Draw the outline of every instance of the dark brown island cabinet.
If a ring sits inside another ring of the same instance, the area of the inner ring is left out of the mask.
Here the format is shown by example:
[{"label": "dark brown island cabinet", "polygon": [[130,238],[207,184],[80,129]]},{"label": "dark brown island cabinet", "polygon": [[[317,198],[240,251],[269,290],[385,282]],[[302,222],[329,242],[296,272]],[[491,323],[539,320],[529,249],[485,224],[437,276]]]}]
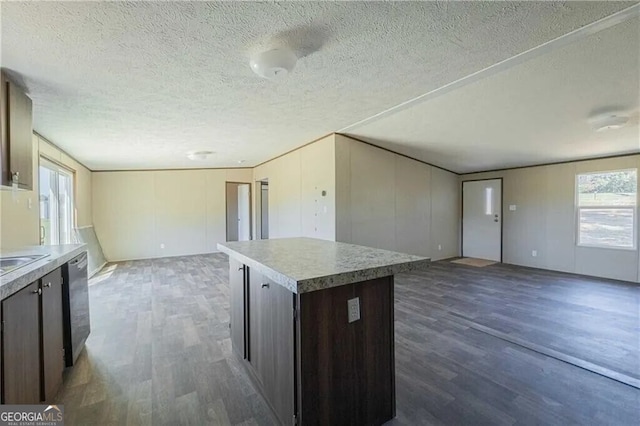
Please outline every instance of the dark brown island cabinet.
[{"label": "dark brown island cabinet", "polygon": [[[233,349],[256,387],[265,398],[279,423],[286,425],[379,425],[395,418],[394,308],[393,274],[428,263],[428,259],[347,244],[303,238],[293,239],[225,243],[218,246],[230,256],[230,324]],[[303,259],[299,265],[291,265],[291,253],[301,249],[305,259],[331,258],[334,265],[305,268]],[[278,262],[279,252],[284,261]]]},{"label": "dark brown island cabinet", "polygon": [[[63,313],[69,306],[68,293],[63,290],[63,286],[68,284],[63,281],[63,268],[67,267],[66,263],[1,301],[2,332],[1,375],[1,404],[37,404],[43,402],[51,402],[61,388],[65,366],[65,358],[69,350],[65,344],[65,335],[71,333],[70,324]],[[85,269],[84,286],[87,286]],[[88,313],[88,299],[86,309]]]}]

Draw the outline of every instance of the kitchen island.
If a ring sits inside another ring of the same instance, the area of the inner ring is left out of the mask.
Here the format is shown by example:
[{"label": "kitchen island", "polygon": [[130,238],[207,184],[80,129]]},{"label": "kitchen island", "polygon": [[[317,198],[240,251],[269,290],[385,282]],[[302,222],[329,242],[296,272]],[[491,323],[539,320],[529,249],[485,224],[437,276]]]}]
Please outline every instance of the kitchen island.
[{"label": "kitchen island", "polygon": [[379,425],[395,417],[394,306],[394,274],[428,266],[427,258],[343,243],[305,238],[292,238],[220,243],[217,248],[230,256],[230,322],[232,346],[251,379],[265,398],[280,423],[285,424],[323,425],[328,424]]}]

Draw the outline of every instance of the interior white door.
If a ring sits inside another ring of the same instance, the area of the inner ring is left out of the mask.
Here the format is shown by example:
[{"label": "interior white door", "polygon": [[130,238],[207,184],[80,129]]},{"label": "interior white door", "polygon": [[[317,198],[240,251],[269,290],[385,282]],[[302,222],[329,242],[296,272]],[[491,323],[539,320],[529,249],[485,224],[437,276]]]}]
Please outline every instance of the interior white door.
[{"label": "interior white door", "polygon": [[463,182],[463,215],[462,256],[496,261],[501,262],[502,238],[502,179],[497,179],[489,180],[471,181]]},{"label": "interior white door", "polygon": [[242,184],[238,186],[238,241],[247,241],[251,239],[250,230],[250,184]]}]

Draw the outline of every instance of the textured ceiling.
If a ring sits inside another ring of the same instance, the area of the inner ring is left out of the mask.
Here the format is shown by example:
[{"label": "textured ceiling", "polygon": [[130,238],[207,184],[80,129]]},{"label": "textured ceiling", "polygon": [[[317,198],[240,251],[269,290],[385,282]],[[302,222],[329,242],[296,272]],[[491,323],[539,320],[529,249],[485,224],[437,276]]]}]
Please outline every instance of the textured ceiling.
[{"label": "textured ceiling", "polygon": [[[353,128],[347,134],[460,173],[640,152],[639,104],[640,92],[640,20],[636,17],[573,43],[442,95],[394,112]],[[589,118],[611,110],[626,112],[631,118],[624,129],[595,132]]]},{"label": "textured ceiling", "polygon": [[[631,4],[614,2],[370,2],[212,3],[198,2],[1,2],[2,66],[20,79],[34,101],[35,129],[93,169],[126,169],[237,166],[240,159],[249,167],[324,135],[350,125],[611,14]],[[292,47],[301,58],[292,75],[280,82],[261,80],[251,72],[247,62],[251,53],[283,45]],[[212,159],[198,164],[185,159],[187,151],[208,149],[216,152]],[[404,142],[393,134],[388,141]],[[428,149],[421,154],[439,151]]]}]

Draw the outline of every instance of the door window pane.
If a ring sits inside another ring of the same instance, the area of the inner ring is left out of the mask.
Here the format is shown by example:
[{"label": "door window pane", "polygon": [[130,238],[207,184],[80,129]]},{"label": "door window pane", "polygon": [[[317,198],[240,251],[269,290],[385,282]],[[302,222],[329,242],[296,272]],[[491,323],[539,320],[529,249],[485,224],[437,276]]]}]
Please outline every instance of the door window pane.
[{"label": "door window pane", "polygon": [[41,244],[46,245],[52,245],[59,244],[59,231],[57,187],[57,176],[56,172],[45,167],[41,166],[39,169],[40,227],[40,236]]},{"label": "door window pane", "polygon": [[492,215],[493,213],[493,189],[492,187],[489,187],[485,188],[485,214],[488,215]]},{"label": "door window pane", "polygon": [[66,169],[41,158],[39,170],[39,191],[40,213],[40,243],[46,245],[67,244],[72,243],[73,217],[73,174]]}]

